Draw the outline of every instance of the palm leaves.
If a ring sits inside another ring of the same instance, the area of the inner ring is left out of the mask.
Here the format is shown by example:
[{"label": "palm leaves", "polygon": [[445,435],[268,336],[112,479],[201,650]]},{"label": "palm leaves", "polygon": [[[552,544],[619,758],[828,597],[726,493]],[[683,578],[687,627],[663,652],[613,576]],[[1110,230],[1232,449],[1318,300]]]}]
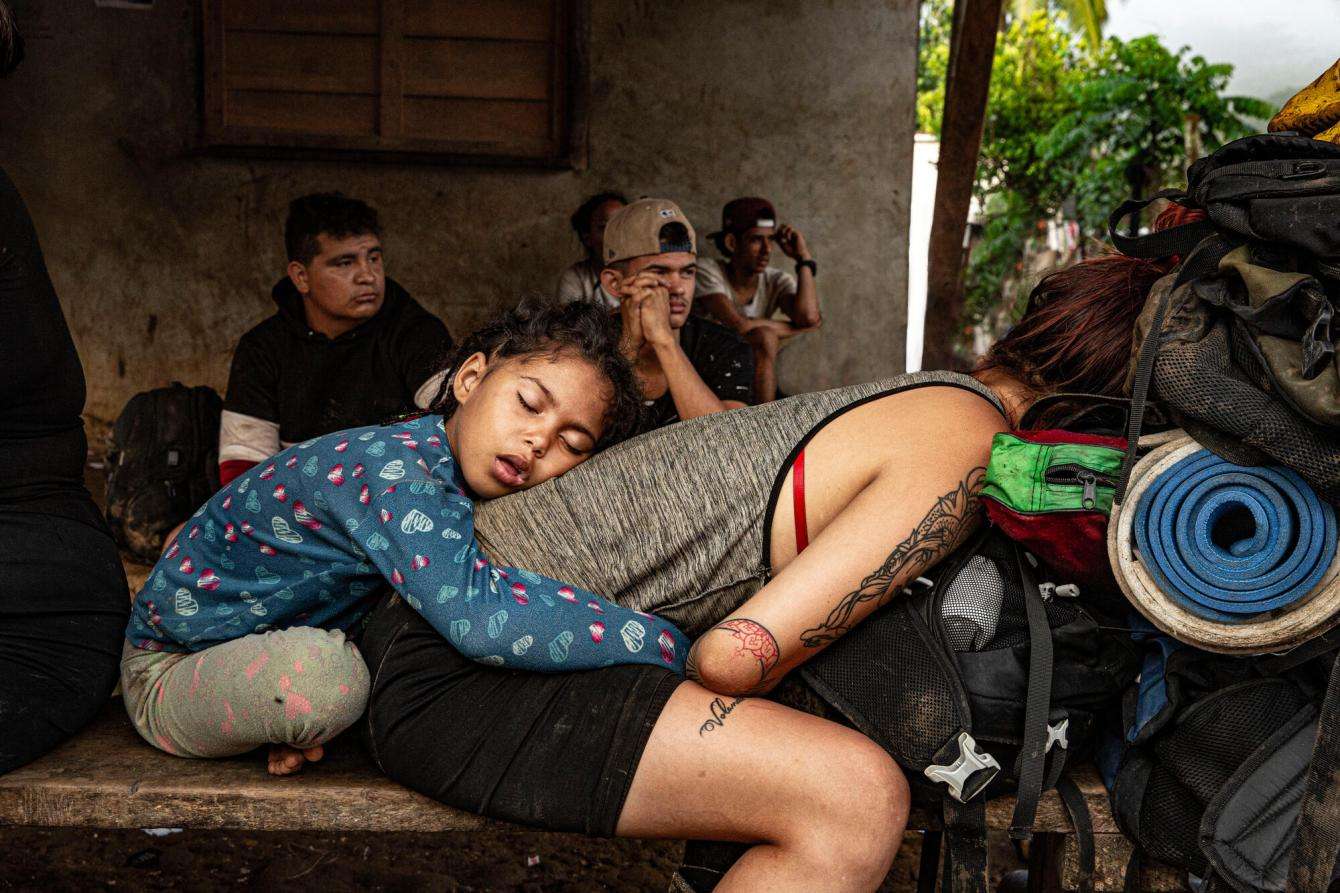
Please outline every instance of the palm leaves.
[{"label": "palm leaves", "polygon": [[1082,33],[1090,50],[1098,50],[1102,41],[1102,30],[1108,18],[1106,0],[1012,0],[1013,15],[1020,18],[1026,18],[1038,12],[1050,12],[1053,7],[1065,17],[1071,29]]}]

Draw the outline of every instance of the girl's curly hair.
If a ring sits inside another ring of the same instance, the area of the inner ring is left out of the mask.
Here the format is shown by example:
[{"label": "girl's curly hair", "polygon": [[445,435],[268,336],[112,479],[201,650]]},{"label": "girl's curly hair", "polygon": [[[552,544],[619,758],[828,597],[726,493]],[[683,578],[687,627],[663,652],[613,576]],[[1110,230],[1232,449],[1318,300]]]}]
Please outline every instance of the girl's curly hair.
[{"label": "girl's curly hair", "polygon": [[610,385],[612,394],[604,418],[603,433],[595,448],[604,448],[632,436],[639,422],[642,402],[641,392],[629,362],[619,350],[619,333],[612,316],[602,308],[587,302],[560,304],[545,302],[523,302],[514,309],[504,312],[465,338],[442,367],[446,372],[430,410],[448,419],[459,406],[452,387],[455,371],[464,360],[476,353],[483,353],[491,361],[519,357],[572,355],[585,360],[597,369]]}]

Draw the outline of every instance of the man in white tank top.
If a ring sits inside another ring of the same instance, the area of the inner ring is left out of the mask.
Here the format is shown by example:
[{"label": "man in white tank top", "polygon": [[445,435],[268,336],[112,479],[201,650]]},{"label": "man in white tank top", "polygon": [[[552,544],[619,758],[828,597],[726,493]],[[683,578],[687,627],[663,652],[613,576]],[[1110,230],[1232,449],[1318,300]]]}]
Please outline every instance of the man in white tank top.
[{"label": "man in white tank top", "polygon": [[[816,329],[821,321],[815,282],[817,268],[802,234],[789,224],[778,225],[775,211],[768,199],[749,197],[733,199],[722,210],[722,229],[710,236],[726,259],[719,261],[700,257],[694,297],[707,313],[742,336],[753,347],[755,366],[754,395],[757,402],[767,402],[777,397],[776,357],[782,343],[800,332]],[[795,275],[769,266],[773,242],[795,263]]]}]

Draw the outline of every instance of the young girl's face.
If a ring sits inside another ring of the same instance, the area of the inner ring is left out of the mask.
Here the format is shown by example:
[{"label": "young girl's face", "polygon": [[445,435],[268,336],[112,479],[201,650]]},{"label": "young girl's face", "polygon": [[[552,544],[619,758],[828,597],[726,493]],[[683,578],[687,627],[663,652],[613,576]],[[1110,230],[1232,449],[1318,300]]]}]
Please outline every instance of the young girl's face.
[{"label": "young girl's face", "polygon": [[460,406],[446,423],[447,438],[468,485],[479,498],[489,499],[526,489],[558,475],[588,459],[603,432],[604,418],[612,395],[611,386],[592,364],[565,351],[556,356],[532,355],[490,361],[481,353],[468,358],[461,366],[452,384]]}]

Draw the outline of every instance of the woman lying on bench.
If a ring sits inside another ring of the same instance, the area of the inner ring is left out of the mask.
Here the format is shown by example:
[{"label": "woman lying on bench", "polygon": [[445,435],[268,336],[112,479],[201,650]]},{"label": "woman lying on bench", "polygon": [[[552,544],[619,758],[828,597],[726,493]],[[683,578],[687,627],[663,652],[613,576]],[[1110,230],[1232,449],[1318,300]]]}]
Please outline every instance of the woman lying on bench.
[{"label": "woman lying on bench", "polygon": [[[608,316],[590,304],[513,313],[467,340],[455,381],[459,398],[445,416],[430,415],[387,426],[352,429],[295,445],[221,489],[173,537],[134,603],[121,665],[125,704],[142,737],[169,753],[198,757],[228,756],[271,744],[270,771],[282,775],[321,755],[321,744],[355,722],[366,706],[368,670],[346,632],[356,627],[390,580],[437,635],[450,636],[468,657],[491,664],[541,672],[643,662],[671,672],[681,671],[687,643],[673,626],[535,574],[494,565],[481,555],[472,531],[473,498],[486,499],[534,486],[581,463],[603,442],[625,436],[636,420],[638,392]],[[618,641],[569,634],[593,612],[644,631],[648,647],[634,654]],[[497,647],[503,631],[511,644],[523,634],[534,647]]]},{"label": "woman lying on bench", "polygon": [[[1136,316],[1161,268],[1126,258],[1102,258],[1047,277],[1034,294],[1028,313],[976,374],[919,373],[699,418],[633,439],[553,482],[477,508],[474,531],[492,558],[577,583],[621,604],[671,620],[696,640],[688,656],[688,681],[654,663],[545,676],[482,665],[461,652],[472,636],[444,638],[402,601],[393,599],[372,614],[362,642],[373,674],[368,726],[374,757],[392,778],[451,805],[509,821],[600,836],[704,838],[755,843],[722,880],[722,889],[874,889],[885,875],[901,840],[910,802],[902,772],[880,747],[849,728],[749,695],[769,690],[782,676],[836,640],[955,548],[978,523],[977,492],[994,434],[1015,424],[1036,396],[1061,389],[1120,394]],[[655,649],[638,628],[593,606],[569,631],[577,638],[620,642],[633,654]],[[529,633],[506,625],[495,631],[500,653],[529,647]]]}]

